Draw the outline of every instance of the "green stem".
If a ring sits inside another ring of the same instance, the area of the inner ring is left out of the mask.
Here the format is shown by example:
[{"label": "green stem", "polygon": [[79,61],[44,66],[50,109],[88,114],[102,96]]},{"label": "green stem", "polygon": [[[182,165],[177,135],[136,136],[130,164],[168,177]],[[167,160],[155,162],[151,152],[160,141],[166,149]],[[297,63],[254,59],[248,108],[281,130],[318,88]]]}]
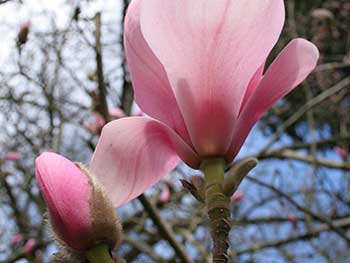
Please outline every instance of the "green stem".
[{"label": "green stem", "polygon": [[115,262],[112,258],[109,251],[109,247],[107,245],[103,244],[100,244],[90,250],[86,253],[86,257],[89,261],[91,263],[115,263]]},{"label": "green stem", "polygon": [[205,201],[210,223],[211,234],[213,242],[213,263],[226,263],[228,259],[227,251],[229,247],[228,238],[231,227],[230,220],[230,212],[229,208],[230,202],[230,198],[226,196],[223,192],[224,174],[226,163],[223,159],[217,158],[209,159],[202,161],[201,168],[205,176],[205,185],[206,189],[205,194]]}]

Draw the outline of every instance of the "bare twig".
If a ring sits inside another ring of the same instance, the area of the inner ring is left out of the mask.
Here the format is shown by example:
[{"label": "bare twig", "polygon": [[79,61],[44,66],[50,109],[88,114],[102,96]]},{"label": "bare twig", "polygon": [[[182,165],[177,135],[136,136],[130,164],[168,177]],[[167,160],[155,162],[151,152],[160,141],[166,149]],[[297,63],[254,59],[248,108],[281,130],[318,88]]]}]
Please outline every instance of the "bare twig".
[{"label": "bare twig", "polygon": [[181,246],[177,241],[174,233],[173,232],[162,219],[159,214],[157,210],[151,202],[143,195],[141,195],[138,199],[142,204],[145,209],[157,227],[160,233],[170,244],[174,249],[177,255],[182,261],[183,262],[188,263],[192,263],[191,259],[188,257],[185,251],[184,247]]},{"label": "bare twig", "polygon": [[348,77],[342,80],[332,87],[326,90],[317,96],[310,100],[302,107],[297,111],[283,123],[280,129],[275,133],[273,137],[260,153],[257,155],[262,155],[270,149],[270,148],[280,137],[287,129],[289,127],[297,121],[309,110],[313,108],[321,103],[328,98],[342,90],[350,85],[350,77]]},{"label": "bare twig", "polygon": [[251,181],[259,185],[267,188],[274,192],[285,199],[299,210],[310,216],[315,219],[323,223],[327,224],[330,229],[334,231],[346,241],[349,246],[350,246],[350,240],[345,231],[336,226],[331,220],[320,215],[315,213],[312,211],[302,206],[298,203],[291,197],[287,194],[281,191],[275,187],[250,176],[245,177]]}]

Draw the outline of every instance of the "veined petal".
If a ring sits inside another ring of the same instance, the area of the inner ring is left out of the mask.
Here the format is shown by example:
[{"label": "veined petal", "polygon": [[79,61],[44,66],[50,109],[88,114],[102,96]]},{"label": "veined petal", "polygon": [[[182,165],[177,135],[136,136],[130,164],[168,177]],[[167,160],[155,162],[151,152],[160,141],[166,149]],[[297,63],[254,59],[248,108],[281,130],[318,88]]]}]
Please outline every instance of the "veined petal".
[{"label": "veined petal", "polygon": [[141,31],[147,43],[164,67],[196,151],[202,156],[221,155],[225,154],[231,142],[233,128],[247,87],[253,75],[264,62],[278,39],[284,22],[284,5],[282,0],[217,0],[213,1],[191,0],[166,1],[162,0],[149,0],[141,2]]},{"label": "veined petal", "polygon": [[165,125],[157,121],[142,117],[130,117],[113,121],[106,125],[103,130],[92,160],[90,164],[90,169],[104,186],[114,205],[117,207],[136,197],[156,183],[176,166],[180,161],[179,156],[189,165],[197,168],[200,164],[196,155],[192,150],[175,132]]},{"label": "veined petal", "polygon": [[237,154],[253,126],[270,107],[281,98],[285,96],[302,82],[316,66],[319,56],[318,48],[310,42],[303,39],[295,39],[288,44],[281,52],[271,65],[253,94],[250,97],[244,107],[240,115],[235,128],[231,147],[227,155],[227,160],[231,162],[235,155]]},{"label": "veined petal", "polygon": [[125,50],[128,65],[130,72],[135,95],[135,99],[142,111],[154,118],[163,122],[173,129],[191,146],[188,132],[178,106],[163,66],[155,56],[145,41],[140,28],[140,8],[141,0],[133,0],[129,6],[125,20],[124,36]]}]

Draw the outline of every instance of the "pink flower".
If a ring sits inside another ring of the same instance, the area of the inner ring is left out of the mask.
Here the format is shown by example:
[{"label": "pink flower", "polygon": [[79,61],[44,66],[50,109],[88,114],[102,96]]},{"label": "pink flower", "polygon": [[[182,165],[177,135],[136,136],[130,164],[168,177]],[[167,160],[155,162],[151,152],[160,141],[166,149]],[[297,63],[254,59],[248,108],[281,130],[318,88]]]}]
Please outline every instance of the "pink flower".
[{"label": "pink flower", "polygon": [[5,155],[4,160],[7,161],[16,161],[21,159],[22,157],[20,153],[13,151],[14,152],[9,152]]},{"label": "pink flower", "polygon": [[116,207],[134,198],[158,181],[178,164],[181,159],[192,168],[199,168],[201,161],[210,157],[222,157],[229,163],[234,159],[255,123],[273,104],[292,90],[307,77],[316,66],[319,55],[317,48],[311,43],[303,39],[296,39],[290,42],[263,75],[266,59],[279,38],[285,17],[283,0],[227,0],[223,1],[183,0],[166,1],[162,0],[133,0],[128,9],[125,25],[125,49],[134,89],[136,101],[142,111],[153,118],[139,117],[124,118],[110,123],[104,128],[90,167],[106,188]]},{"label": "pink flower", "polygon": [[168,188],[165,189],[160,193],[159,200],[161,203],[165,204],[169,202],[171,198],[171,194]]},{"label": "pink flower", "polygon": [[99,241],[104,241],[113,248],[119,239],[120,234],[114,210],[111,204],[106,200],[102,190],[94,179],[81,167],[75,164],[64,157],[53,153],[45,152],[36,159],[36,178],[45,201],[48,207],[52,227],[59,240],[71,248],[79,251],[83,251],[92,248]]},{"label": "pink flower", "polygon": [[244,198],[244,193],[239,192],[235,193],[231,198],[231,202],[233,203],[236,203],[243,200]]},{"label": "pink flower", "polygon": [[24,238],[22,234],[17,234],[14,236],[13,237],[10,242],[10,245],[14,247],[15,246],[16,246],[23,241]]},{"label": "pink flower", "polygon": [[24,248],[24,254],[28,256],[32,254],[34,251],[36,245],[36,241],[34,239],[30,239],[25,243]]}]

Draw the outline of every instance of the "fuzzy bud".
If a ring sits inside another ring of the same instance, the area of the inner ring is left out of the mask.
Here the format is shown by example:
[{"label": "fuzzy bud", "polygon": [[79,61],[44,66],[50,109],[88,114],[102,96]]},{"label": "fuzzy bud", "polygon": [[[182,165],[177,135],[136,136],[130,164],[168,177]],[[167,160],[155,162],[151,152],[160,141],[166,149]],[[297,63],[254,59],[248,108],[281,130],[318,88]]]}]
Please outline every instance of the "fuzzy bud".
[{"label": "fuzzy bud", "polygon": [[48,208],[51,225],[58,242],[63,246],[68,246],[70,249],[81,252],[87,251],[99,244],[106,244],[111,249],[120,244],[121,238],[121,227],[116,216],[114,208],[100,185],[89,172],[89,171],[80,164],[75,164],[62,156],[52,153],[47,152],[40,155],[36,160],[36,178]]},{"label": "fuzzy bud", "polygon": [[241,161],[229,170],[225,179],[223,186],[223,191],[226,196],[231,197],[235,192],[246,175],[257,165],[258,161],[256,158],[248,158]]},{"label": "fuzzy bud", "polygon": [[30,21],[26,21],[20,25],[20,27],[17,38],[17,42],[18,46],[20,46],[26,43],[27,41],[30,28],[31,24]]},{"label": "fuzzy bud", "polygon": [[204,177],[195,175],[191,177],[190,182],[189,182],[185,180],[180,180],[185,190],[189,191],[198,201],[203,202],[204,202],[205,198],[205,186]]}]

